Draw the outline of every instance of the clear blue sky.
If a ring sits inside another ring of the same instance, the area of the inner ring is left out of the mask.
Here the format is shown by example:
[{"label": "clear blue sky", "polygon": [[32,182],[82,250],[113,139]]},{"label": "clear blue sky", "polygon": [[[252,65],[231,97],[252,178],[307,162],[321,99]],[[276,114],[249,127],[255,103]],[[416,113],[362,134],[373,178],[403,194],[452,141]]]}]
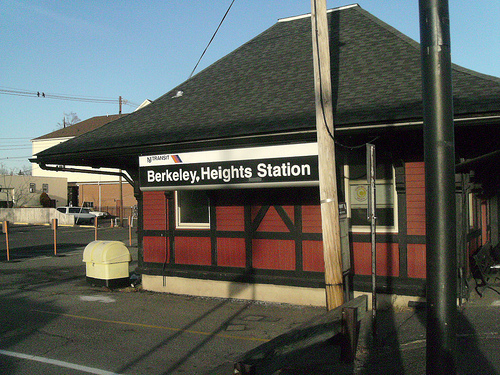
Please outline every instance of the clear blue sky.
[{"label": "clear blue sky", "polygon": [[[0,166],[18,169],[29,164],[27,159],[31,154],[31,144],[29,140],[53,131],[66,113],[75,112],[82,121],[94,116],[118,113],[118,96],[138,105],[145,99],[154,100],[187,79],[232,0],[142,1],[34,0],[0,0],[0,90],[13,90],[115,100],[116,103],[94,103],[0,94]],[[500,0],[450,0],[452,59],[455,64],[500,78]],[[309,13],[311,8],[310,0],[236,0],[224,23],[198,68],[198,72],[276,23],[277,19]],[[359,6],[419,42],[418,0],[358,0]],[[327,0],[328,9],[353,3]],[[135,107],[124,105],[124,113],[131,112]]]}]

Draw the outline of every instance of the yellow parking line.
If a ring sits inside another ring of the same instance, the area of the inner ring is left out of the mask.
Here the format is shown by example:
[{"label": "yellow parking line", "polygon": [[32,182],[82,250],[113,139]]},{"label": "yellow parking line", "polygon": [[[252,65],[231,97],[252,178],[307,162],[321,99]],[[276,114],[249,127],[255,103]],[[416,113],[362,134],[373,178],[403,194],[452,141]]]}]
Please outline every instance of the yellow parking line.
[{"label": "yellow parking line", "polygon": [[240,340],[253,341],[266,342],[271,341],[268,339],[259,338],[251,337],[247,337],[231,335],[217,333],[215,334],[208,332],[201,331],[189,330],[178,328],[174,328],[170,327],[128,322],[124,321],[117,321],[90,317],[77,315],[40,310],[35,309],[31,311],[47,314],[62,316],[72,318],[85,320],[96,321],[105,323],[118,324],[123,325],[157,329],[194,334],[206,336],[216,336],[220,337]]}]

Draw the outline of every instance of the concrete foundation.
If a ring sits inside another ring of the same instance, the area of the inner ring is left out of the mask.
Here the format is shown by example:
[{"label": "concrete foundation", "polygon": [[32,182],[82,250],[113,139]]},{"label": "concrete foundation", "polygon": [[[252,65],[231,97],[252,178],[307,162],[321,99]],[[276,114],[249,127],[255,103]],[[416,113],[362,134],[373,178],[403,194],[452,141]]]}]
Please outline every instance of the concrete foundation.
[{"label": "concrete foundation", "polygon": [[[145,290],[183,295],[224,298],[230,298],[277,303],[286,303],[296,305],[301,305],[326,307],[326,303],[325,290],[321,288],[312,288],[267,284],[252,284],[210,280],[148,275],[142,275],[142,285]],[[420,297],[399,295],[377,294],[377,301],[378,309],[398,308],[407,307],[410,301],[420,301]],[[369,301],[368,308],[371,309],[371,294],[358,292],[354,292],[354,297],[364,294],[368,294]]]}]

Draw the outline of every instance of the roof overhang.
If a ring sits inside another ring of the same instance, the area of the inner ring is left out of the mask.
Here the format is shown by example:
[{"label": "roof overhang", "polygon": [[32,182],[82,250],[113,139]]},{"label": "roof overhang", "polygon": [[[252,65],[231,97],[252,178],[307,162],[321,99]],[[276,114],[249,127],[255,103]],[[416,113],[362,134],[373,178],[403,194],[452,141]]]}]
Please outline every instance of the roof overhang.
[{"label": "roof overhang", "polygon": [[[316,128],[297,131],[289,131],[280,133],[248,135],[244,136],[219,138],[145,145],[138,145],[131,147],[120,147],[92,150],[81,152],[67,152],[55,154],[45,152],[41,155],[36,155],[29,161],[42,165],[61,165],[84,166],[94,168],[112,168],[128,170],[138,170],[138,156],[149,155],[167,152],[179,152],[220,149],[240,146],[254,145],[258,146],[265,145],[293,143],[316,140]],[[335,129],[335,135],[341,137],[363,135],[380,135],[389,130],[403,131],[410,130],[423,130],[423,121],[418,118],[405,121],[393,122],[384,122],[373,124],[363,124],[341,125]],[[472,126],[500,127],[500,114],[489,114],[476,116],[464,116],[455,118],[456,130]]]}]

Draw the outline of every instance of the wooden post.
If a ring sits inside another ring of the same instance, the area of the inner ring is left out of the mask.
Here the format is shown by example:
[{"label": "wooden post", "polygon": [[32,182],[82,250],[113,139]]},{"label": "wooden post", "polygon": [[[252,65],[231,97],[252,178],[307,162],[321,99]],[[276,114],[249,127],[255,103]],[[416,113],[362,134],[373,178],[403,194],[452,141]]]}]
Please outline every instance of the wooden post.
[{"label": "wooden post", "polygon": [[10,261],[10,255],[9,242],[9,238],[8,231],[9,223],[8,221],[4,221],[3,224],[3,232],[5,233],[6,237],[6,251],[7,261]]},{"label": "wooden post", "polygon": [[128,216],[129,233],[129,246],[133,245],[132,244],[132,227],[131,216]]},{"label": "wooden post", "polygon": [[55,218],[53,219],[52,220],[52,228],[54,232],[54,256],[57,256],[57,232],[58,220],[59,219]]},{"label": "wooden post", "polygon": [[95,236],[95,240],[97,241],[98,237],[98,218],[97,215],[94,219]]},{"label": "wooden post", "polygon": [[124,219],[123,210],[123,187],[122,174],[121,176],[122,170],[120,170],[119,183],[120,204],[120,222],[119,226],[123,228],[123,217]]},{"label": "wooden post", "polygon": [[324,259],[325,267],[326,299],[328,311],[343,304],[344,300],[343,291],[342,263],[339,218],[334,141],[333,136],[333,115],[328,32],[328,26],[326,10],[326,0],[311,0],[312,9],[311,14],[314,74],[316,105],[316,121],[318,145],[319,179]]}]

